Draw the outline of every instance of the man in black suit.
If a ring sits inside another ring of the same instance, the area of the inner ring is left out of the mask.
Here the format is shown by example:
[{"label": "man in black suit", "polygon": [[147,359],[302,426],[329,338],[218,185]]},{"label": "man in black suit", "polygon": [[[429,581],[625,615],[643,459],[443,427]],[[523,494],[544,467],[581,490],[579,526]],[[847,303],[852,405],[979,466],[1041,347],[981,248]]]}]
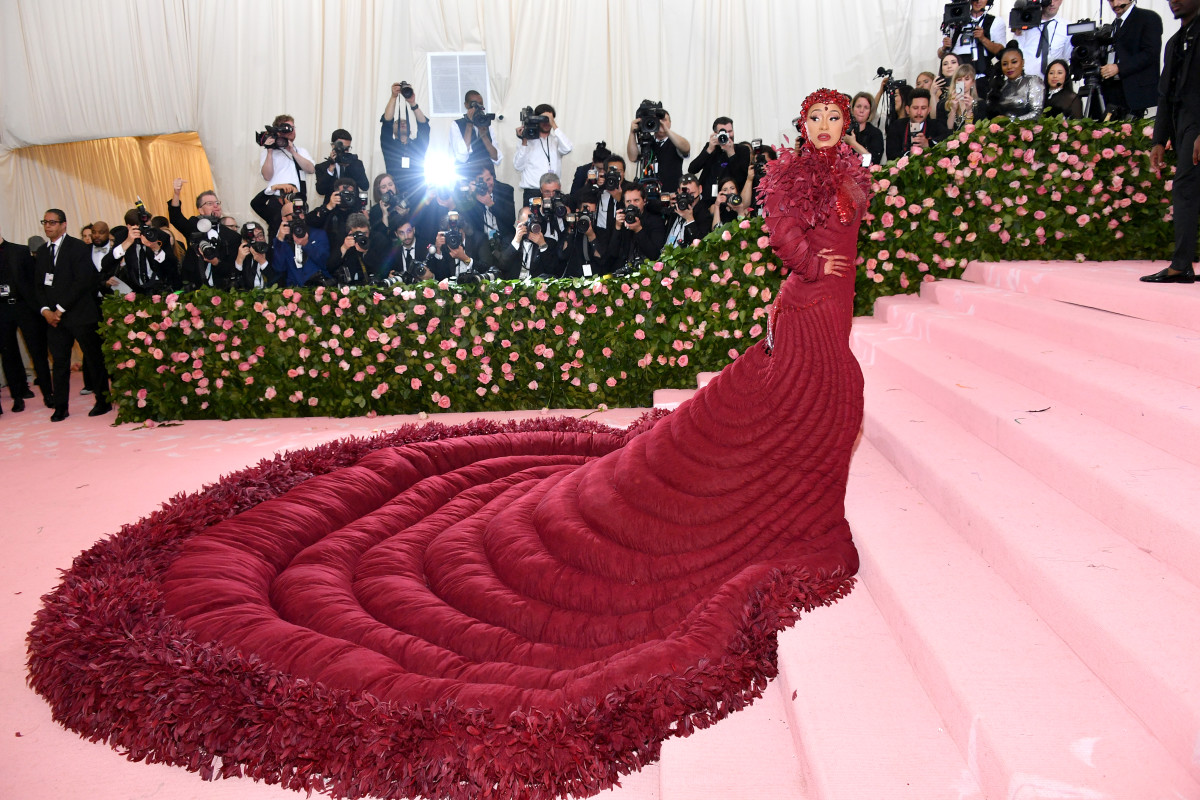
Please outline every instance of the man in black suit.
[{"label": "man in black suit", "polygon": [[104,257],[101,270],[102,278],[115,277],[129,287],[135,293],[148,296],[176,291],[180,288],[179,264],[175,255],[174,248],[165,232],[154,228],[148,222],[144,225],[137,209],[129,209],[124,216],[125,225],[115,229],[112,233],[115,244]]},{"label": "man in black suit", "polygon": [[666,221],[668,232],[667,243],[682,246],[690,246],[695,240],[703,238],[712,231],[712,218],[710,208],[699,201],[703,193],[697,176],[689,173],[682,176],[676,196],[672,198],[670,213]]},{"label": "man in black suit", "polygon": [[732,177],[739,188],[745,184],[752,160],[752,152],[748,144],[737,144],[734,139],[733,120],[722,115],[713,122],[713,131],[704,149],[690,164],[689,172],[699,176],[706,203],[711,203],[717,194],[722,180],[726,177]]},{"label": "man in black suit", "polygon": [[887,135],[887,155],[889,159],[895,159],[910,152],[913,146],[918,146],[927,150],[946,138],[948,131],[943,121],[930,116],[932,102],[930,92],[926,89],[914,89],[906,107],[907,117],[893,120],[888,126]]},{"label": "man in black suit", "polygon": [[77,341],[83,354],[84,368],[92,371],[90,382],[97,399],[88,416],[98,416],[112,410],[107,396],[109,386],[98,328],[101,319],[95,296],[99,285],[99,276],[92,262],[90,246],[68,235],[65,211],[50,209],[44,213],[42,223],[47,241],[37,252],[36,282],[41,314],[49,325],[48,340],[53,363],[52,382],[55,413],[51,417],[52,422],[62,421],[68,417],[69,385],[72,348]]},{"label": "man in black suit", "polygon": [[364,164],[358,156],[351,152],[352,142],[352,135],[344,129],[337,129],[331,135],[331,150],[329,158],[319,163],[316,168],[316,190],[328,202],[336,184],[343,178],[352,179],[359,191],[367,191],[370,187],[370,182],[366,174]]},{"label": "man in black suit", "polygon": [[1109,113],[1116,117],[1143,118],[1146,110],[1157,103],[1157,88],[1160,77],[1159,58],[1163,28],[1161,19],[1155,12],[1136,7],[1133,0],[1108,0],[1116,18],[1113,24],[1114,38],[1112,63],[1101,66],[1102,91]]},{"label": "man in black suit", "polygon": [[500,245],[512,239],[515,233],[517,211],[515,207],[515,194],[512,186],[496,180],[493,166],[488,163],[479,166],[474,176],[468,176],[471,180],[469,192],[475,202],[464,203],[463,213],[474,229],[485,235],[496,251],[500,250]]},{"label": "man in black suit", "polygon": [[1195,54],[1200,42],[1200,0],[1171,0],[1172,13],[1181,21],[1181,28],[1168,42],[1165,52],[1150,161],[1157,176],[1164,165],[1166,145],[1173,146],[1177,160],[1172,192],[1175,235],[1175,247],[1170,266],[1156,273],[1142,277],[1141,281],[1159,283],[1195,283],[1193,263],[1196,259],[1197,227],[1200,222],[1200,58]]},{"label": "man in black suit", "polygon": [[177,177],[173,183],[173,196],[168,202],[169,222],[186,238],[188,243],[181,270],[184,290],[205,286],[228,290],[234,286],[236,275],[236,261],[241,241],[239,233],[220,224],[222,213],[221,203],[213,190],[204,191],[197,196],[196,203],[199,214],[189,218],[183,216],[181,209],[181,192],[186,180]]},{"label": "man in black suit", "polygon": [[18,329],[22,333],[35,368],[47,407],[51,407],[50,394],[51,379],[46,352],[46,324],[33,307],[33,274],[35,261],[27,246],[6,241],[0,236],[0,361],[12,399],[12,410],[17,413],[25,409],[25,400],[35,397],[30,388],[20,352]]},{"label": "man in black suit", "polygon": [[639,184],[627,183],[623,192],[623,206],[616,210],[615,229],[607,240],[601,244],[607,263],[606,273],[616,272],[628,267],[634,267],[644,261],[657,259],[666,241],[667,231],[661,216],[648,210],[642,188]]}]

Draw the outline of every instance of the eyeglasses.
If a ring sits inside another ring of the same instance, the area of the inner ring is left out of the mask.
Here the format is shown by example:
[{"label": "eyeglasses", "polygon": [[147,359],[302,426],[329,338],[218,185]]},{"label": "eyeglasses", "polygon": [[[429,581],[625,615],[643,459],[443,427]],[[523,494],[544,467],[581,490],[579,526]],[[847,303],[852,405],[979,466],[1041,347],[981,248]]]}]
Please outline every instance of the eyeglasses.
[{"label": "eyeglasses", "polygon": [[41,221],[41,225],[46,226],[58,225],[65,224],[65,220],[49,220],[43,219]]}]

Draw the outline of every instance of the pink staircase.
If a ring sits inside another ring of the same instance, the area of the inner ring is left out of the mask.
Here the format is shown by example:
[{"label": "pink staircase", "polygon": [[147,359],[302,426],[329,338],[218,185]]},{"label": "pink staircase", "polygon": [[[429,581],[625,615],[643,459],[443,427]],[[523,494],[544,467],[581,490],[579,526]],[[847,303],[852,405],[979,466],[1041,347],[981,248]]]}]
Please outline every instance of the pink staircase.
[{"label": "pink staircase", "polygon": [[[1013,798],[1200,798],[1200,360],[1200,287],[1141,285],[1136,277],[1155,270],[1151,264],[1025,264],[972,265],[961,280],[925,284],[920,295],[881,299],[872,318],[857,319],[851,343],[867,379],[864,433],[853,462],[846,506],[862,556],[861,585],[847,600],[813,615],[780,638],[781,675],[762,703],[773,712],[782,700],[793,754],[750,757],[737,772],[758,792],[677,794],[680,759],[697,770],[738,749],[730,723],[665,746],[656,797],[771,796],[811,800]],[[691,393],[674,389],[655,394],[655,405],[674,407]],[[770,712],[757,708],[756,742],[770,740]],[[698,747],[699,736],[722,744]],[[800,778],[789,793],[787,776]]]}]

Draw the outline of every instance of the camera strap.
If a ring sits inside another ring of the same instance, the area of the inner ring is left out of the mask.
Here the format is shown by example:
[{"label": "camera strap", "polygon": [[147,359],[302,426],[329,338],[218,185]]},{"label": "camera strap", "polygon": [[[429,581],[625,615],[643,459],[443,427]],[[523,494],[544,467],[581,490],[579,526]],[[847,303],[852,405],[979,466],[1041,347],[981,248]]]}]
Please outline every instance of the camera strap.
[{"label": "camera strap", "polygon": [[301,197],[307,200],[306,184],[303,176],[304,172],[299,166],[295,159],[287,149],[282,151],[292,162],[296,172],[298,185],[298,192]]}]

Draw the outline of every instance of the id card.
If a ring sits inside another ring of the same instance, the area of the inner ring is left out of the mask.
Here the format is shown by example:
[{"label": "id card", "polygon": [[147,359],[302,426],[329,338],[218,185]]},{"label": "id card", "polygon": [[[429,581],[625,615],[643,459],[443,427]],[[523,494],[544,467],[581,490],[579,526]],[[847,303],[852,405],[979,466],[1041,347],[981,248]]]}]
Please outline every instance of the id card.
[{"label": "id card", "polygon": [[53,273],[47,273],[44,278],[44,285],[49,287],[53,286],[54,280],[55,277]]},{"label": "id card", "polygon": [[5,284],[0,284],[0,297],[7,297],[11,294],[11,290],[9,285]]},{"label": "id card", "polygon": [[410,158],[406,156],[401,158],[401,167],[406,170],[410,168]]},{"label": "id card", "polygon": [[584,263],[582,266],[583,277],[592,277],[593,275],[592,269],[590,263]]}]

